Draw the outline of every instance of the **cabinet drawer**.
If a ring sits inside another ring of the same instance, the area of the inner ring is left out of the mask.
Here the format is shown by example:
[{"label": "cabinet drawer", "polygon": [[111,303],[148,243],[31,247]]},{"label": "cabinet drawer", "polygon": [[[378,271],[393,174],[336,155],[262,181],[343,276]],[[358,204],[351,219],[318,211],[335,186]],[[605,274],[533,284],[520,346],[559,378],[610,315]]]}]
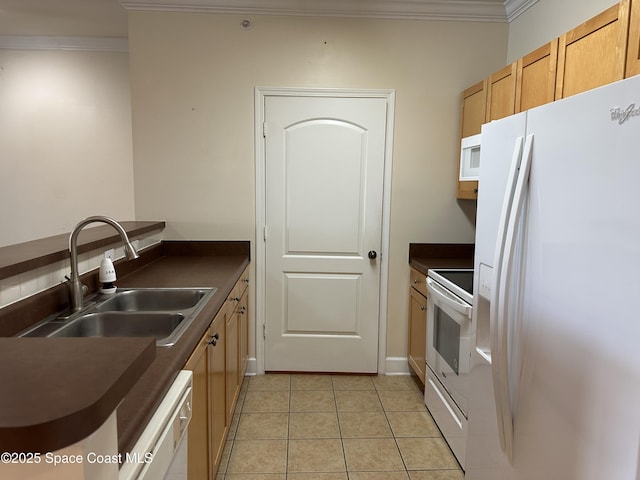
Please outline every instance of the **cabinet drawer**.
[{"label": "cabinet drawer", "polygon": [[249,281],[249,268],[248,265],[246,269],[245,269],[237,283],[237,285],[239,288],[239,296],[242,296],[243,293],[246,289],[248,285]]},{"label": "cabinet drawer", "polygon": [[410,285],[427,298],[426,275],[413,268],[410,268]]}]

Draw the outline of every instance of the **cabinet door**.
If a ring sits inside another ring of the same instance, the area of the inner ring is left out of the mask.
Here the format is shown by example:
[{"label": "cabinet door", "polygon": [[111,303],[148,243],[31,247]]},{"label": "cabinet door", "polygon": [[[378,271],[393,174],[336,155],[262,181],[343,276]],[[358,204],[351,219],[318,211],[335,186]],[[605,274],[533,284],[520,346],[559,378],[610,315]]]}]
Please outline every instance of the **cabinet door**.
[{"label": "cabinet door", "polygon": [[[485,118],[486,100],[486,81],[482,81],[465,90],[462,94],[461,105],[461,116],[460,139],[479,134]],[[460,181],[458,176],[460,169],[460,157],[458,154],[458,168],[456,172],[457,184],[457,199],[477,199],[478,181]]]},{"label": "cabinet door", "polygon": [[208,381],[207,343],[210,337],[209,329],[206,331],[184,368],[191,371],[193,375],[192,384],[192,417],[188,431],[188,480],[198,480],[207,479],[209,475],[209,440]]},{"label": "cabinet door", "polygon": [[418,270],[410,266],[410,286],[414,288],[425,297],[427,296],[426,275]]},{"label": "cabinet door", "polygon": [[629,0],[623,0],[600,14],[561,36],[559,43],[556,89],[556,99],[563,98],[623,79],[625,70],[627,43],[627,36],[629,24]]},{"label": "cabinet door", "polygon": [[[210,326],[210,342],[208,346],[208,365],[210,409],[210,438],[210,456],[212,463],[210,477],[200,477],[214,479],[222,456],[226,433],[228,426],[226,412],[226,345],[225,332],[226,310],[224,305]],[[189,442],[189,452],[193,446]]]},{"label": "cabinet door", "polygon": [[238,360],[239,333],[237,307],[239,300],[231,299],[236,304],[228,315],[226,321],[226,386],[227,408],[227,424],[231,423],[239,390],[238,378],[239,368]]},{"label": "cabinet door", "polygon": [[426,321],[427,299],[414,288],[410,288],[409,334],[409,341],[408,345],[409,351],[409,364],[424,385],[425,381],[426,361]]},{"label": "cabinet door", "polygon": [[515,112],[521,112],[554,101],[555,97],[555,88],[557,64],[558,38],[548,44],[543,46],[523,57],[517,61],[516,91]]},{"label": "cabinet door", "polygon": [[249,316],[248,289],[245,290],[241,297],[238,312],[239,334],[239,360],[238,385],[241,387],[247,367],[248,359],[248,328],[249,324],[248,320]]},{"label": "cabinet door", "polygon": [[487,104],[486,109],[485,122],[500,119],[515,113],[516,77],[517,67],[517,63],[515,62],[507,66],[491,75],[487,83]]},{"label": "cabinet door", "polygon": [[629,26],[628,46],[626,72],[625,76],[626,78],[640,74],[640,0],[632,0],[631,5],[630,21]]},{"label": "cabinet door", "polygon": [[463,138],[481,133],[481,127],[485,119],[486,97],[486,86],[485,81],[481,81],[465,90],[462,95],[461,116],[461,137]]}]

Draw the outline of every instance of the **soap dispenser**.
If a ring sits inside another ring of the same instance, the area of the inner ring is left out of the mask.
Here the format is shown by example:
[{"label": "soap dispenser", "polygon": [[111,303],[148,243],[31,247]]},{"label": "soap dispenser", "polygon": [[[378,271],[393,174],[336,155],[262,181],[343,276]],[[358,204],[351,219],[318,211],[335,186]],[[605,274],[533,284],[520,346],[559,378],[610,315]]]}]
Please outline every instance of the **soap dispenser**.
[{"label": "soap dispenser", "polygon": [[99,272],[99,281],[101,284],[99,291],[103,294],[112,294],[116,292],[116,287],[114,283],[116,280],[116,274],[114,266],[110,258],[104,258],[101,262]]}]

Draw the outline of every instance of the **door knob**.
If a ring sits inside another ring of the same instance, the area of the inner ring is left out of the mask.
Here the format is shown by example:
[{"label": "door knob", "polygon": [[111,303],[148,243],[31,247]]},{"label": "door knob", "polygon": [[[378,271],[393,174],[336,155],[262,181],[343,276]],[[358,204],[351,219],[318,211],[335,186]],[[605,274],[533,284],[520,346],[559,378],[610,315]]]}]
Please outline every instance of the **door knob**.
[{"label": "door knob", "polygon": [[377,255],[376,251],[372,251],[374,250],[368,252],[368,258],[372,260],[376,258],[377,256]]}]

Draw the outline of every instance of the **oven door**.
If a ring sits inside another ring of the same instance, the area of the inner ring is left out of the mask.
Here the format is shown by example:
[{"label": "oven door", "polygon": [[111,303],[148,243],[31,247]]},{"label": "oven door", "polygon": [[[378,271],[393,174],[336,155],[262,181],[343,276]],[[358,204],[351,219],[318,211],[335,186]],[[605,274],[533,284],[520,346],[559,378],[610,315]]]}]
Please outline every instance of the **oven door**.
[{"label": "oven door", "polygon": [[428,301],[427,316],[427,363],[452,399],[466,417],[467,413],[468,385],[471,348],[471,319],[472,307],[464,301],[449,291],[431,278],[427,278]]}]

